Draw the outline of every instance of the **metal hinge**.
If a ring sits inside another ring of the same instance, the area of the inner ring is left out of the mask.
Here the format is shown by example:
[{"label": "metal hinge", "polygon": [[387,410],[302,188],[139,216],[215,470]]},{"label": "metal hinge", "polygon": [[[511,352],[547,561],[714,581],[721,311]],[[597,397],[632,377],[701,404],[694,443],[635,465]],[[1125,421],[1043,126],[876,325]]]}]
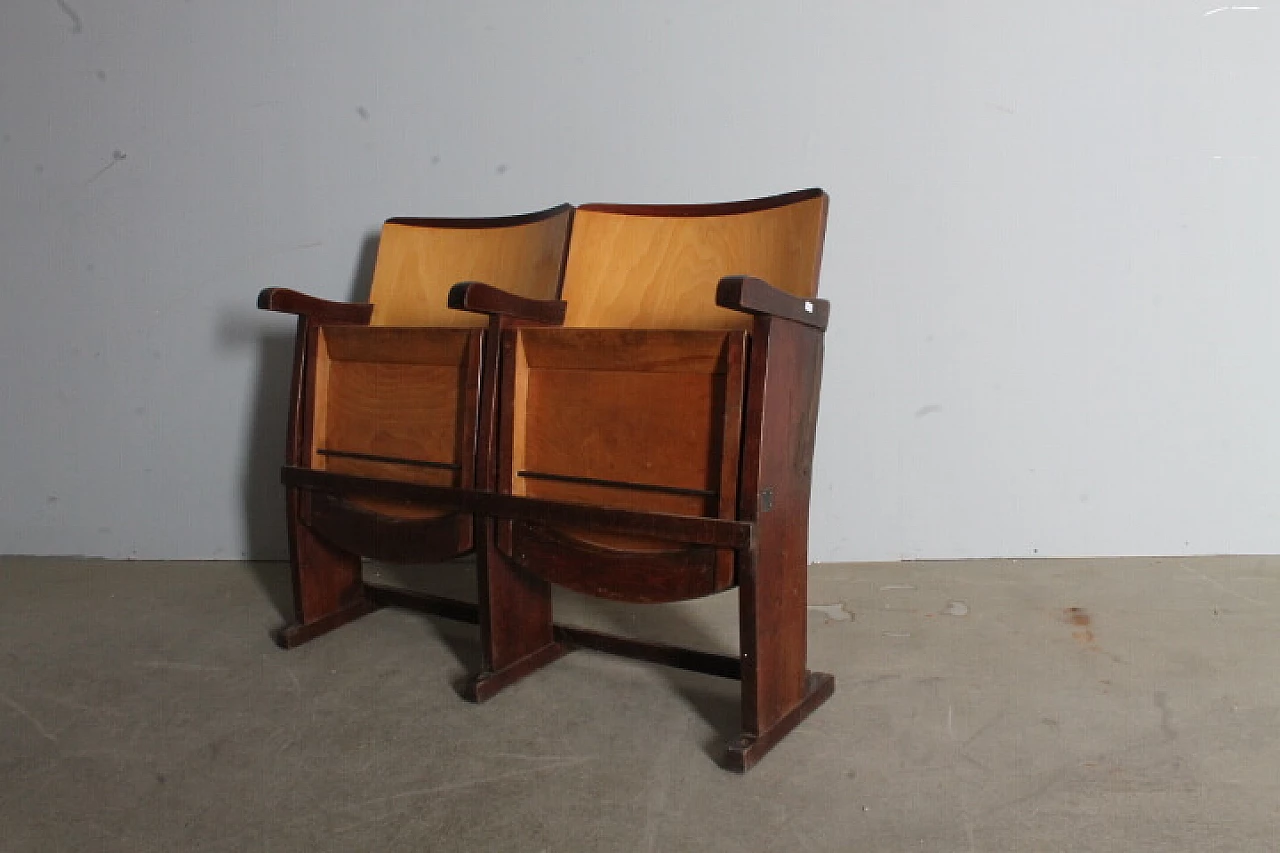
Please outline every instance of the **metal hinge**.
[{"label": "metal hinge", "polygon": [[760,508],[760,512],[768,512],[772,510],[774,505],[774,493],[772,488],[767,488],[761,491],[759,500]]}]

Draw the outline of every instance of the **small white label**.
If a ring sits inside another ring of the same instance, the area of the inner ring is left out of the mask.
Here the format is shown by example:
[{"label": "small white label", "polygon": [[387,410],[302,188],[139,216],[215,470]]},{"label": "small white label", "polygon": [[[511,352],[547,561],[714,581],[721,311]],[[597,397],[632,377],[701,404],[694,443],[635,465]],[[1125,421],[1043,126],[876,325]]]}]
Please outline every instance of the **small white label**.
[{"label": "small white label", "polygon": [[804,310],[808,313],[813,313],[814,309],[813,303],[809,301],[804,301]]}]

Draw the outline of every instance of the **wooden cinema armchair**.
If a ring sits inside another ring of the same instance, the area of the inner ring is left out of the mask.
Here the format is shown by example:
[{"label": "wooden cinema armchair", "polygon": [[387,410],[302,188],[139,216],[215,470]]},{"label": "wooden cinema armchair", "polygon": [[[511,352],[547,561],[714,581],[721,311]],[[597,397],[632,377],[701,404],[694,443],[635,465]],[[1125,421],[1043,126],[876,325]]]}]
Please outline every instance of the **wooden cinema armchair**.
[{"label": "wooden cinema armchair", "polygon": [[[470,685],[478,702],[575,647],[593,648],[742,680],[742,735],[729,747],[728,766],[745,771],[834,691],[832,676],[806,670],[808,512],[811,468],[828,303],[816,297],[828,198],[818,189],[747,202],[688,206],[586,205],[576,212],[561,295],[568,308],[562,326],[522,327],[502,332],[495,495],[476,504],[488,516],[478,547],[485,670]],[[637,603],[693,599],[737,587],[740,591],[740,656],[728,657],[553,625],[550,585],[604,598]]]},{"label": "wooden cinema armchair", "polygon": [[[260,293],[259,308],[298,315],[286,452],[287,519],[296,621],[279,634],[283,646],[295,646],[371,611],[393,593],[363,583],[361,557],[397,562],[434,562],[465,554],[474,548],[474,517],[455,505],[433,503],[429,497],[353,494],[324,479],[350,478],[456,489],[485,488],[486,461],[478,465],[486,449],[478,442],[484,414],[482,379],[486,358],[496,359],[498,337],[508,324],[560,319],[564,313],[558,294],[573,211],[568,204],[537,213],[498,219],[390,219],[382,229],[368,304],[334,303],[275,287]],[[471,289],[466,310],[452,310],[447,302],[451,286],[469,279],[488,283]]]}]

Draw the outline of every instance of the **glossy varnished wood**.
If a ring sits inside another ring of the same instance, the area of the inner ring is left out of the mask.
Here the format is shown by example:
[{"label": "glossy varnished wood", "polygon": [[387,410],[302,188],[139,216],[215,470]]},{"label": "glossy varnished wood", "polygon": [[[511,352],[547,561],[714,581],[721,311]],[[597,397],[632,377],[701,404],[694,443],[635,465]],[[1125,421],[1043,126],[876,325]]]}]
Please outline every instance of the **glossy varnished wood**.
[{"label": "glossy varnished wood", "polygon": [[732,585],[733,572],[717,572],[717,550],[709,547],[685,548],[663,552],[600,546],[584,541],[581,532],[577,535],[526,522],[516,522],[513,532],[512,556],[522,567],[555,584],[590,596],[631,603],[654,603],[690,600],[726,590]]},{"label": "glossy varnished wood", "polygon": [[768,316],[756,318],[747,397],[739,518],[753,522],[757,532],[754,546],[743,554],[739,569],[741,634],[743,650],[743,731],[758,739],[799,704],[806,694],[807,620],[807,542],[812,460],[822,363],[822,331],[813,328]]},{"label": "glossy varnished wood", "polygon": [[398,218],[389,220],[382,229],[370,297],[374,307],[370,321],[374,326],[463,326],[482,327],[488,324],[485,314],[450,310],[446,295],[457,282],[476,281],[519,297],[537,300],[554,300],[558,295],[573,209],[566,205],[536,214],[503,219],[466,221]]},{"label": "glossy varnished wood", "polygon": [[771,316],[788,320],[822,330],[826,329],[829,317],[829,304],[826,300],[813,297],[798,297],[777,289],[761,279],[749,276],[730,276],[722,279],[717,285],[716,302],[722,307],[759,316]]},{"label": "glossy varnished wood", "polygon": [[449,291],[448,304],[452,309],[537,323],[557,325],[563,322],[567,306],[563,301],[544,298],[528,298],[504,291],[482,282],[459,282]]},{"label": "glossy varnished wood", "polygon": [[473,519],[469,516],[456,514],[416,516],[410,504],[403,516],[396,511],[400,508],[393,503],[377,504],[377,509],[321,493],[313,496],[303,522],[309,527],[320,532],[324,539],[343,550],[388,562],[409,563],[440,562],[454,557],[458,552],[460,542],[471,543],[473,535]]},{"label": "glossy varnished wood", "polygon": [[335,324],[346,323],[360,325],[367,324],[371,315],[373,306],[365,303],[342,303],[321,299],[286,288],[265,288],[258,294],[257,305],[259,309],[295,315],[305,318],[316,324],[322,323]]},{"label": "glossy varnished wood", "polygon": [[726,753],[726,768],[739,772],[745,772],[754,766],[788,734],[833,695],[835,686],[834,677],[827,673],[813,672],[806,675],[802,698],[788,709],[771,727],[758,734],[749,732],[741,735],[730,745]]},{"label": "glossy varnished wood", "polygon": [[[487,361],[481,328],[490,323],[489,308],[551,312],[542,301],[558,296],[572,212],[567,204],[546,211],[499,219],[394,219],[387,222],[380,242],[370,304],[340,304],[277,287],[259,294],[259,307],[299,315],[285,467],[312,468],[469,489],[479,485],[476,467],[484,405],[481,377]],[[295,645],[369,611],[368,589],[361,580],[361,556],[417,562],[464,554],[474,546],[474,519],[426,500],[368,493],[341,499],[338,493],[288,487],[287,516],[297,624],[286,632]],[[450,310],[447,296],[454,283],[483,278],[488,284],[476,287],[467,311]]]},{"label": "glossy varnished wood", "polygon": [[[286,530],[288,536],[295,622],[280,634],[281,641],[290,647],[339,626],[364,613],[368,603],[364,595],[361,558],[325,540],[301,521],[309,508],[310,495],[289,487],[286,491]],[[312,312],[299,314],[296,336],[285,452],[286,465],[308,464],[313,420],[311,404],[315,397],[316,351],[320,328],[313,319],[316,306],[308,304]],[[332,310],[327,319],[333,325],[346,324],[358,325],[367,321],[368,312],[363,311],[344,316]],[[268,298],[268,305],[279,304]]]},{"label": "glossy varnished wood", "polygon": [[747,548],[754,540],[754,526],[740,521],[627,510],[525,497],[339,474],[300,467],[285,466],[281,472],[281,481],[288,486],[340,495],[378,497],[394,501],[421,501],[497,519],[520,519],[539,523],[576,526],[609,532],[637,532],[642,536],[666,539],[683,544],[735,549]]},{"label": "glossy varnished wood", "polygon": [[[504,565],[592,596],[635,602],[685,600],[740,584],[741,655],[732,670],[742,678],[742,734],[729,749],[728,767],[747,770],[833,692],[833,679],[806,670],[808,504],[822,349],[829,307],[816,293],[827,199],[819,190],[731,205],[676,208],[592,205],[578,211],[566,271],[564,328],[520,330],[504,335],[496,487],[515,500],[490,534]],[[700,548],[639,521],[662,512],[750,525],[751,539],[730,548]],[[583,529],[573,514],[536,517],[551,504],[619,508],[635,514],[635,526]],[[486,688],[489,693],[559,656],[545,647],[532,651]],[[734,330],[737,337],[711,338],[714,330]],[[518,601],[504,604],[517,619]]]},{"label": "glossy varnished wood", "polygon": [[743,314],[717,306],[714,297],[718,281],[727,275],[754,276],[787,293],[804,298],[815,295],[827,206],[826,194],[814,190],[750,202],[725,205],[664,206],[585,205],[577,212],[561,296],[568,304],[565,325],[571,327],[655,329],[747,329],[751,323]]},{"label": "glossy varnished wood", "polygon": [[[504,449],[499,486],[502,491],[546,499],[663,513],[721,518],[733,516],[746,335],[738,332],[648,330],[530,329],[512,331],[504,342]],[[608,551],[669,552],[673,544],[640,536],[562,527],[558,532],[564,537]],[[655,576],[652,595],[640,595],[634,583],[626,583],[609,595],[620,600],[667,600],[672,584]],[[726,552],[716,555],[716,578],[733,574],[733,555]],[[536,542],[521,550],[509,535],[502,542],[506,553],[548,552]],[[549,562],[517,558],[533,572]]]}]

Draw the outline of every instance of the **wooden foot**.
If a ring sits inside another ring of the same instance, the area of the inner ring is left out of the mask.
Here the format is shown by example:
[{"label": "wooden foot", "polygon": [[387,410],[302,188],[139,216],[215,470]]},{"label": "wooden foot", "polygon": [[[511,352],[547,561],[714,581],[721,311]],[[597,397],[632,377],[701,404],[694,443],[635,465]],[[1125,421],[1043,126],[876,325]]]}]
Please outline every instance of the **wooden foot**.
[{"label": "wooden foot", "polygon": [[499,670],[481,673],[469,682],[465,690],[465,697],[477,703],[483,703],[506,687],[565,655],[573,649],[565,644],[553,642],[525,657]]},{"label": "wooden foot", "polygon": [[369,598],[362,598],[353,604],[307,623],[301,623],[285,627],[277,633],[277,642],[283,649],[291,649],[344,625],[378,609],[379,605]]},{"label": "wooden foot", "polygon": [[790,732],[819,706],[832,696],[834,691],[834,677],[828,673],[809,672],[806,678],[805,692],[801,701],[766,730],[757,735],[744,732],[729,748],[725,761],[727,769],[744,773],[757,763]]}]

